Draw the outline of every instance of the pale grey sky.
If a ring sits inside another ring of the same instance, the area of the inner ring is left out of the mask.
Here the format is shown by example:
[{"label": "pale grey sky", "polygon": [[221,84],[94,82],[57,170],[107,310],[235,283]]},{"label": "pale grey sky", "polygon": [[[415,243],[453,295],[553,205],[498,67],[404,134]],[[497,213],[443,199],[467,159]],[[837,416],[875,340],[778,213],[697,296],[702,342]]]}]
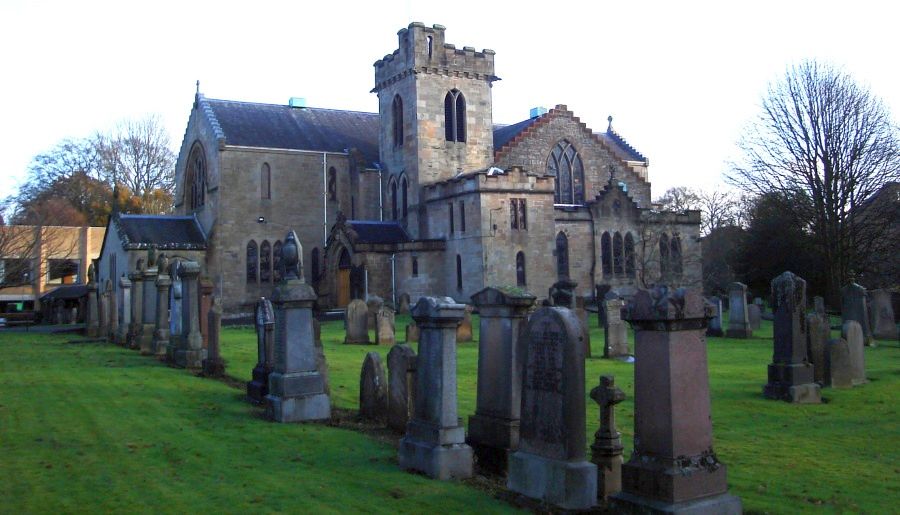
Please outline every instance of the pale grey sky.
[{"label": "pale grey sky", "polygon": [[758,112],[759,101],[769,82],[781,76],[788,65],[809,57],[839,65],[882,98],[898,120],[900,93],[896,3],[880,1],[759,1],[755,2],[637,1],[476,2],[350,1],[313,2],[291,1],[183,1],[129,2],[0,0],[0,41],[3,75],[0,92],[4,107],[0,119],[0,197],[14,192],[33,156],[67,137],[80,137],[109,128],[121,119],[159,113],[172,138],[173,150],[179,147],[192,103],[195,80],[201,80],[201,91],[209,97],[285,104],[290,96],[304,96],[309,106],[368,111],[376,111],[372,63],[397,47],[396,32],[413,21],[446,25],[449,43],[496,50],[496,72],[502,79],[493,87],[494,123],[513,123],[526,118],[530,107],[565,104],[593,130],[604,130],[611,114],[617,131],[651,160],[650,175],[655,197],[674,185],[720,188],[725,163],[736,156],[735,143],[743,126]]}]

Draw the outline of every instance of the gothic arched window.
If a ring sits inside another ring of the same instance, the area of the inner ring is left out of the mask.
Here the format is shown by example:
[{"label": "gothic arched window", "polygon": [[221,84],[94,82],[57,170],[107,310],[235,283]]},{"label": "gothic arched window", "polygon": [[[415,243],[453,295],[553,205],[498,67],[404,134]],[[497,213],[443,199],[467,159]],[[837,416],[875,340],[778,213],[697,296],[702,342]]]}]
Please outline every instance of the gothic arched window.
[{"label": "gothic arched window", "polygon": [[556,177],[556,187],[554,200],[556,204],[580,205],[584,203],[584,171],[582,161],[576,149],[566,140],[562,140],[555,146],[547,160],[547,174]]},{"label": "gothic arched window", "polygon": [[402,185],[401,189],[402,199],[402,217],[405,219],[408,215],[408,182],[406,177],[403,177],[401,184]]},{"label": "gothic arched window", "polygon": [[629,231],[625,237],[624,241],[625,267],[625,273],[627,277],[635,278],[635,258],[634,254],[635,246],[634,239],[631,233]]},{"label": "gothic arched window", "polygon": [[556,238],[557,275],[559,280],[569,277],[569,263],[568,240],[566,235],[562,232],[559,232]]},{"label": "gothic arched window", "polygon": [[670,255],[670,269],[673,276],[679,280],[682,276],[683,270],[682,255],[682,251],[680,237],[677,235],[673,235],[670,244],[671,248]]},{"label": "gothic arched window", "polygon": [[205,198],[207,179],[207,169],[204,151],[201,144],[197,141],[192,148],[188,161],[185,180],[185,200],[192,211],[201,207],[205,204]]},{"label": "gothic arched window", "polygon": [[466,103],[463,95],[458,89],[452,89],[445,97],[445,135],[447,141],[462,142],[466,142]]},{"label": "gothic arched window", "polygon": [[418,259],[415,257],[413,257],[411,266],[412,270],[412,275],[413,277],[417,277],[419,273],[418,266]]},{"label": "gothic arched window", "polygon": [[461,257],[458,253],[456,256],[456,272],[457,290],[463,290],[462,266],[462,262]]},{"label": "gothic arched window", "polygon": [[609,232],[604,232],[601,237],[601,263],[602,273],[605,277],[609,277],[612,273],[612,257],[611,238]]},{"label": "gothic arched window", "polygon": [[390,185],[390,191],[391,213],[391,219],[396,220],[398,219],[398,201],[397,196],[398,192],[397,189],[397,183],[392,178]]},{"label": "gothic arched window", "polygon": [[330,167],[328,171],[327,186],[327,194],[329,200],[337,200],[336,170],[334,167]]},{"label": "gothic arched window", "polygon": [[275,283],[281,282],[283,278],[282,259],[282,243],[280,240],[273,243],[273,279]]},{"label": "gothic arched window", "polygon": [[271,199],[271,171],[270,167],[268,163],[263,163],[260,170],[260,185],[261,199]]},{"label": "gothic arched window", "polygon": [[261,243],[260,247],[259,274],[260,282],[264,283],[271,282],[272,278],[271,269],[271,247],[269,242],[266,240]]},{"label": "gothic arched window", "polygon": [[399,147],[403,146],[404,142],[403,111],[403,103],[401,98],[399,95],[395,95],[392,106],[392,118],[393,140],[393,144],[395,147]]},{"label": "gothic arched window", "polygon": [[659,249],[660,273],[661,281],[667,281],[670,273],[669,260],[670,249],[668,236],[664,233],[660,236],[659,245]]},{"label": "gothic arched window", "polygon": [[613,270],[615,275],[620,276],[624,274],[624,258],[623,239],[620,233],[616,231],[613,237]]},{"label": "gothic arched window", "polygon": [[520,251],[516,256],[516,276],[517,286],[522,287],[526,286],[526,279],[525,258],[524,253]]},{"label": "gothic arched window", "polygon": [[256,283],[258,278],[258,248],[255,241],[251,240],[247,245],[246,250],[246,261],[247,265],[246,278],[248,284]]}]

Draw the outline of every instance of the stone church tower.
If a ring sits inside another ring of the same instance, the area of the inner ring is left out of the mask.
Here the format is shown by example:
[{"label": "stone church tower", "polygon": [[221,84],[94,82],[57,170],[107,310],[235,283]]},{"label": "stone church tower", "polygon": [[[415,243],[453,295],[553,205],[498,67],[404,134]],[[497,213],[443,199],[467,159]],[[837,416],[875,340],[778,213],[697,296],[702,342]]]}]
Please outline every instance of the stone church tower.
[{"label": "stone church tower", "polygon": [[380,161],[387,174],[382,180],[386,189],[385,220],[400,220],[412,237],[426,237],[426,224],[420,220],[424,207],[420,205],[419,187],[451,179],[460,173],[488,168],[493,162],[494,149],[492,116],[491,83],[499,78],[494,75],[494,50],[477,51],[471,47],[458,48],[445,42],[445,27],[438,25],[427,27],[419,22],[398,31],[398,49],[375,63],[375,86],[372,91],[378,94],[381,128],[379,136]]}]

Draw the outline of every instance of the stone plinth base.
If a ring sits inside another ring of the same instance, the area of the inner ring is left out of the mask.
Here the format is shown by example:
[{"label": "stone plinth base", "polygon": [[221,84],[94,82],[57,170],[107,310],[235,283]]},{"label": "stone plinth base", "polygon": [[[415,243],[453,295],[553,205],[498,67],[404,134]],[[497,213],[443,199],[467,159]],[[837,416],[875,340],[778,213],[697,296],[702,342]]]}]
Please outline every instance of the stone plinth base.
[{"label": "stone plinth base", "polygon": [[637,496],[625,492],[621,492],[609,498],[609,508],[612,513],[623,514],[639,514],[643,515],[658,514],[703,515],[711,514],[724,515],[739,515],[743,512],[740,498],[727,493],[673,504]]},{"label": "stone plinth base", "polygon": [[507,487],[511,490],[529,497],[547,502],[566,509],[588,509],[595,505],[597,500],[597,466],[587,461],[577,462],[570,462],[551,459],[520,451],[512,454],[509,459],[509,471]]},{"label": "stone plinth base", "polygon": [[[434,443],[420,439],[409,431],[400,441],[398,456],[399,465],[401,469],[419,471],[434,479],[444,480],[470,478],[473,474],[473,448],[463,443]],[[415,424],[414,420],[409,425]]]},{"label": "stone plinth base", "polygon": [[465,442],[473,448],[477,461],[478,468],[485,473],[505,475],[508,463],[508,456],[518,447],[519,435],[519,421],[500,418],[487,415],[475,414],[469,418],[468,435]]},{"label": "stone plinth base", "polygon": [[222,377],[225,373],[225,364],[223,360],[219,359],[204,359],[202,365],[203,374],[210,377]]},{"label": "stone plinth base", "polygon": [[198,349],[194,350],[190,349],[177,349],[175,352],[174,361],[175,365],[182,368],[194,369],[198,369],[202,367],[202,363],[206,356],[206,351],[203,349]]},{"label": "stone plinth base", "polygon": [[137,339],[141,355],[154,355],[154,348],[153,335],[155,327],[154,325],[144,324],[142,330],[137,337]]},{"label": "stone plinth base", "polygon": [[794,403],[821,403],[820,386],[814,382],[813,367],[807,363],[789,364],[773,363],[768,365],[768,376],[769,382],[763,388],[764,398],[782,400]]},{"label": "stone plinth base", "polygon": [[752,329],[748,328],[738,329],[729,328],[726,332],[726,337],[731,338],[735,338],[744,339],[753,337]]},{"label": "stone plinth base", "polygon": [[365,345],[375,345],[378,343],[365,339],[352,339],[348,337],[345,337],[344,344]]},{"label": "stone plinth base", "polygon": [[252,380],[247,383],[247,399],[254,404],[263,404],[268,393],[268,379],[270,371],[264,367],[257,365],[252,372]]},{"label": "stone plinth base", "polygon": [[159,339],[155,340],[153,345],[154,349],[154,353],[157,357],[165,359],[169,343],[167,336],[163,339]]},{"label": "stone plinth base", "polygon": [[[613,454],[602,456],[597,456],[596,452],[592,458],[592,462],[597,466],[597,496],[599,501],[605,502],[608,497],[621,491],[622,485],[621,469],[623,462],[623,457],[619,454]],[[621,453],[621,448],[618,452]]]},{"label": "stone plinth base", "polygon": [[323,393],[319,393],[306,396],[298,396],[282,397],[270,394],[265,397],[267,417],[276,422],[286,423],[322,420],[330,419],[330,406],[329,397]]}]

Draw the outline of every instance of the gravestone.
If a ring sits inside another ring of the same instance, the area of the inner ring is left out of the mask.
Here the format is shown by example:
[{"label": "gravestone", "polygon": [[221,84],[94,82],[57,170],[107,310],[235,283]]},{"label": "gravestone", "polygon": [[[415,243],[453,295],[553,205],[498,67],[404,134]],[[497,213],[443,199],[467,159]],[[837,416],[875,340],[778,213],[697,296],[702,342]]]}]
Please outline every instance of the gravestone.
[{"label": "gravestone", "polygon": [[730,285],[729,292],[729,324],[726,332],[726,336],[732,338],[748,338],[752,337],[752,330],[749,325],[748,308],[746,301],[747,287],[743,283],[735,282]]},{"label": "gravestone", "polygon": [[323,389],[326,395],[330,396],[330,388],[328,367],[324,352],[324,348],[321,341],[321,328],[317,319],[313,317],[313,321],[315,336],[316,362],[316,369],[322,377],[324,386]]},{"label": "gravestone", "polygon": [[379,310],[376,316],[376,344],[381,345],[392,345],[396,343],[395,334],[395,317],[393,309],[383,305]]},{"label": "gravestone", "polygon": [[659,287],[653,290],[638,290],[628,307],[626,318],[635,330],[634,414],[634,449],[629,460],[622,467],[622,491],[610,497],[611,513],[741,513],[741,500],[728,493],[726,467],[718,459],[713,449],[712,427],[705,330],[713,309],[703,300],[700,291]]},{"label": "gravestone", "polygon": [[417,327],[414,322],[407,325],[406,328],[406,343],[419,342],[419,330],[418,325]]},{"label": "gravestone", "polygon": [[853,320],[860,324],[863,333],[865,345],[873,345],[871,326],[869,324],[869,318],[867,304],[867,294],[866,289],[858,284],[852,282],[840,290],[841,294],[842,310],[841,315],[843,324],[849,320]]},{"label": "gravestone", "polygon": [[585,308],[584,297],[575,297],[575,305],[574,312],[581,323],[583,334],[583,340],[585,358],[592,358],[590,333],[589,322],[589,316],[588,312]]},{"label": "gravestone", "polygon": [[751,330],[759,330],[761,326],[761,315],[762,317],[760,306],[756,304],[747,305],[748,323]]},{"label": "gravestone", "polygon": [[142,324],[139,337],[140,353],[143,355],[154,355],[155,351],[153,343],[153,339],[156,328],[157,316],[157,292],[156,281],[158,273],[155,262],[149,262],[151,258],[148,258],[148,264],[143,270],[143,300],[142,305],[143,309],[142,320]]},{"label": "gravestone", "polygon": [[768,366],[768,382],[762,390],[765,398],[797,403],[821,403],[820,386],[814,382],[814,367],[808,360],[808,342],[806,310],[806,281],[790,272],[786,271],[771,281],[771,302],[775,318],[773,324],[773,341],[774,345],[773,360]]},{"label": "gravestone", "polygon": [[625,393],[615,385],[613,375],[602,375],[600,379],[600,384],[591,390],[590,397],[599,405],[600,417],[600,425],[595,434],[595,440],[591,446],[592,454],[591,460],[597,467],[597,498],[599,502],[605,503],[608,497],[621,491],[621,474],[623,446],[621,442],[621,433],[617,430],[615,422],[614,406],[625,399]]},{"label": "gravestone", "polygon": [[165,359],[169,342],[170,333],[169,310],[169,290],[171,286],[171,279],[167,272],[168,264],[168,260],[163,254],[158,261],[158,273],[155,286],[157,290],[156,301],[157,299],[156,316],[156,329],[153,335],[152,345],[154,354],[158,357]]},{"label": "gravestone", "polygon": [[104,291],[99,293],[99,324],[97,334],[98,337],[105,339],[109,331],[110,324],[109,309],[110,305],[108,292]]},{"label": "gravestone", "polygon": [[367,329],[372,330],[376,330],[376,317],[379,309],[385,304],[381,297],[375,295],[371,295],[366,299],[367,313]]},{"label": "gravestone", "polygon": [[819,296],[814,296],[813,301],[814,299],[814,313],[820,317],[827,322],[828,318],[826,313],[825,302],[823,297]]},{"label": "gravestone", "polygon": [[180,261],[170,264],[168,273],[172,282],[169,292],[169,304],[170,308],[169,325],[169,342],[166,353],[166,361],[170,363],[175,363],[175,354],[177,350],[182,344],[184,328],[182,304],[183,306],[183,286],[180,274]]},{"label": "gravestone", "polygon": [[707,302],[711,303],[713,307],[713,316],[710,320],[707,328],[706,335],[712,337],[722,337],[724,334],[722,328],[723,310],[721,298],[716,296],[707,298]]},{"label": "gravestone", "polygon": [[392,347],[387,356],[388,376],[388,415],[387,419],[388,427],[399,432],[404,432],[413,410],[416,384],[416,367],[417,357],[412,348],[404,344],[400,344]]},{"label": "gravestone", "polygon": [[263,404],[268,393],[268,378],[274,363],[274,329],[275,319],[274,312],[271,302],[265,298],[260,298],[255,307],[255,324],[258,348],[258,361],[252,372],[252,380],[247,383],[247,399],[254,404]]},{"label": "gravestone", "polygon": [[367,303],[359,299],[354,299],[348,305],[346,309],[345,322],[345,344],[370,344],[367,322],[368,312]]},{"label": "gravestone", "polygon": [[834,388],[853,388],[853,365],[849,346],[845,340],[841,338],[829,340],[826,350],[825,375],[824,373],[825,385]]},{"label": "gravestone", "polygon": [[131,322],[127,338],[127,346],[132,349],[139,349],[139,337],[143,322],[142,320],[143,312],[143,274],[142,272],[143,260],[139,258],[136,264],[136,270],[129,273],[128,277],[132,285]]},{"label": "gravestone", "polygon": [[398,314],[408,314],[410,307],[410,297],[408,293],[404,293],[399,296],[398,301]]},{"label": "gravestone", "polygon": [[199,328],[199,302],[198,279],[200,268],[199,263],[191,261],[184,261],[180,263],[179,272],[181,278],[183,299],[182,313],[183,335],[175,352],[174,361],[177,366],[192,369],[198,369],[202,367],[202,361],[206,358],[206,353],[202,346],[202,338]]},{"label": "gravestone", "polygon": [[88,293],[87,297],[88,311],[88,318],[86,330],[86,335],[89,339],[98,337],[100,328],[99,313],[98,287],[94,270],[94,266],[92,262],[88,268],[88,273],[89,281],[87,287]]},{"label": "gravestone", "polygon": [[365,357],[361,371],[359,393],[359,413],[362,418],[383,422],[387,415],[387,383],[383,365],[380,356],[377,352],[368,352]]},{"label": "gravestone", "polygon": [[808,338],[808,343],[807,358],[813,366],[814,376],[815,383],[826,384],[825,377],[825,368],[826,348],[830,333],[830,327],[828,323],[815,313],[807,314]]},{"label": "gravestone", "polygon": [[464,429],[457,415],[457,404],[456,327],[464,316],[465,305],[455,303],[450,297],[421,297],[410,313],[421,330],[416,378],[416,391],[413,415],[400,442],[398,460],[401,469],[419,471],[432,478],[444,480],[453,478],[460,479],[472,477],[473,451],[464,441]]},{"label": "gravestone", "polygon": [[113,288],[113,282],[116,278],[111,278],[106,281],[108,303],[109,301],[108,310],[109,324],[108,331],[105,335],[110,342],[115,343],[119,325],[118,294]]},{"label": "gravestone", "polygon": [[604,308],[606,312],[606,326],[604,330],[605,338],[604,358],[626,358],[630,356],[630,352],[627,334],[627,327],[621,316],[622,309],[625,305],[624,301],[620,299],[612,299],[604,302]]},{"label": "gravestone", "polygon": [[120,302],[118,302],[119,320],[118,329],[116,335],[116,344],[123,346],[127,345],[127,338],[129,329],[131,325],[131,290],[132,284],[130,280],[123,274],[119,281]]},{"label": "gravestone", "polygon": [[605,320],[606,312],[604,308],[603,310],[604,301],[617,297],[611,290],[611,285],[603,284],[597,284],[595,287],[595,300],[597,307],[597,311],[598,327],[602,328],[606,328],[606,318]]},{"label": "gravestone", "polygon": [[524,363],[524,333],[529,310],[536,300],[534,296],[516,289],[488,287],[470,297],[480,313],[480,327],[476,411],[469,419],[467,442],[474,450],[479,468],[486,472],[505,475],[509,454],[518,448],[521,405],[521,381]]},{"label": "gravestone", "polygon": [[456,342],[469,342],[473,340],[472,320],[471,315],[472,311],[472,307],[466,304],[464,312],[464,315],[462,320],[456,329]]},{"label": "gravestone", "polygon": [[597,466],[586,461],[585,392],[585,369],[581,329],[578,320],[569,309],[557,307],[539,308],[531,317],[526,327],[519,449],[510,456],[507,487],[513,491],[565,509],[587,509],[596,504],[597,494]]},{"label": "gravestone", "polygon": [[212,306],[214,286],[211,280],[205,276],[198,279],[199,301],[199,311],[200,329],[203,349],[208,349],[209,328],[208,330],[209,312]]},{"label": "gravestone", "polygon": [[269,377],[268,393],[266,397],[266,412],[268,417],[278,422],[296,422],[329,419],[331,414],[329,397],[325,392],[324,379],[318,368],[312,307],[317,298],[316,292],[302,277],[301,249],[295,233],[291,231],[287,234],[282,249],[282,261],[285,271],[283,281],[275,288],[272,300],[275,316],[275,333],[274,368]]},{"label": "gravestone", "polygon": [[202,363],[204,375],[215,377],[220,377],[224,375],[225,371],[225,364],[221,357],[220,346],[220,342],[222,307],[219,297],[213,297],[211,300],[211,306],[207,313],[208,343],[206,357]]},{"label": "gravestone", "polygon": [[842,325],[842,337],[848,346],[851,365],[851,379],[853,385],[859,385],[867,382],[865,371],[864,337],[862,328],[856,321],[848,320]]},{"label": "gravestone", "polygon": [[894,311],[892,306],[891,297],[891,293],[887,290],[881,289],[869,292],[870,302],[871,306],[870,311],[870,316],[872,319],[872,327],[873,337],[880,340],[898,340],[898,330]]}]

